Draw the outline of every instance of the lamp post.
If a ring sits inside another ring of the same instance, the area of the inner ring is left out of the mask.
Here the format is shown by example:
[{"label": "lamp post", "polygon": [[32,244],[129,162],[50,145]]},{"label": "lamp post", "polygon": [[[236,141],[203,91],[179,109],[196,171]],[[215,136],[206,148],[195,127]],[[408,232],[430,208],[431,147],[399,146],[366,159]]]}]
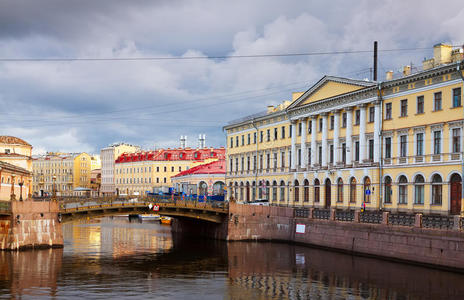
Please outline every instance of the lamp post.
[{"label": "lamp post", "polygon": [[20,194],[19,201],[23,201],[22,192],[22,188],[24,183],[22,180],[20,183],[19,181],[20,190]]}]

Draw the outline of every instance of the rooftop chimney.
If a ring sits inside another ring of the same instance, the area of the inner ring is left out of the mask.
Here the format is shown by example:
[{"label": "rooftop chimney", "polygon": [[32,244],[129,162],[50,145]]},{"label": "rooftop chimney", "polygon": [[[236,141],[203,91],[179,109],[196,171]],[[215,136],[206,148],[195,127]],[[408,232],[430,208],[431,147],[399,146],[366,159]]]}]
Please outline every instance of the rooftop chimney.
[{"label": "rooftop chimney", "polygon": [[268,114],[273,112],[274,110],[274,106],[272,105],[268,105],[267,108],[267,112]]},{"label": "rooftop chimney", "polygon": [[205,148],[205,142],[206,136],[203,134],[204,135],[200,134],[198,138],[198,148],[202,149]]},{"label": "rooftop chimney", "polygon": [[407,76],[411,74],[411,66],[407,65],[408,66],[404,66],[403,71],[403,76]]},{"label": "rooftop chimney", "polygon": [[186,144],[187,136],[181,136],[180,139],[180,148],[184,149],[186,148]]},{"label": "rooftop chimney", "polygon": [[439,65],[449,63],[451,62],[451,60],[452,46],[450,45],[439,43],[441,44],[434,45],[434,61],[435,65]]},{"label": "rooftop chimney", "polygon": [[386,80],[388,81],[393,79],[393,71],[391,70],[389,71],[387,71],[386,74]]}]

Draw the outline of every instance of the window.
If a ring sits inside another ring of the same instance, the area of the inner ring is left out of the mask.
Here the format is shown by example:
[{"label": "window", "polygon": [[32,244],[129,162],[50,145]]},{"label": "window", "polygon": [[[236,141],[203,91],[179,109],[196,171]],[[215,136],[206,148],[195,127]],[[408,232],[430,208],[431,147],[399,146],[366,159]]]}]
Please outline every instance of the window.
[{"label": "window", "polygon": [[347,114],[345,111],[342,115],[342,128],[346,128],[347,124]]},{"label": "window", "polygon": [[350,181],[350,201],[351,203],[355,203],[356,201],[356,180],[353,176]]},{"label": "window", "polygon": [[281,167],[284,168],[285,166],[285,152],[281,152]]},{"label": "window", "polygon": [[322,165],[322,148],[323,147],[319,146],[319,151],[318,155],[319,153],[318,161],[319,165]]},{"label": "window", "polygon": [[334,116],[332,116],[334,115],[330,116],[330,130],[333,130],[334,128]]},{"label": "window", "polygon": [[292,135],[292,125],[289,125],[289,136],[291,139]]},{"label": "window", "polygon": [[263,133],[264,135],[263,131],[260,131],[260,143],[264,142],[263,141]]},{"label": "window", "polygon": [[452,106],[453,108],[462,106],[461,105],[461,88],[455,88],[454,90],[453,88],[453,93]]},{"label": "window", "polygon": [[312,132],[312,120],[309,121],[308,129],[308,133],[311,134]]},{"label": "window", "polygon": [[417,175],[414,182],[414,191],[415,189],[414,196],[414,204],[424,204],[424,185],[425,181],[423,176],[421,175]]},{"label": "window", "polygon": [[366,192],[371,190],[371,182],[369,177],[365,177],[364,180],[363,188],[364,202],[368,203],[370,202],[370,198],[371,194],[368,192]]},{"label": "window", "polygon": [[442,93],[440,92],[436,92],[438,93],[434,93],[434,111],[438,111],[442,109]]},{"label": "window", "polygon": [[298,123],[298,136],[301,136],[302,132],[302,123],[300,123],[302,122]]},{"label": "window", "polygon": [[247,134],[247,145],[250,145],[251,141],[251,137],[250,134]]},{"label": "window", "polygon": [[374,158],[374,141],[375,140],[371,139],[369,141],[369,160],[373,160]]},{"label": "window", "polygon": [[399,179],[399,204],[407,204],[407,180],[406,176],[402,175]]},{"label": "window", "polygon": [[400,115],[402,117],[406,117],[407,115],[407,99],[403,99],[405,100],[401,100]]},{"label": "window", "polygon": [[298,180],[295,180],[294,185],[294,202],[299,202],[299,184]]},{"label": "window", "polygon": [[320,118],[319,121],[319,132],[322,132],[323,128],[323,118]]},{"label": "window", "polygon": [[281,181],[280,186],[280,200],[282,203],[285,199],[285,182],[283,181]]},{"label": "window", "polygon": [[233,137],[231,137],[230,140],[230,147],[233,148]]},{"label": "window", "polygon": [[156,172],[159,172],[159,167],[156,167]]},{"label": "window", "polygon": [[355,144],[355,161],[359,161],[360,154],[359,147],[359,141],[356,141]]},{"label": "window", "polygon": [[174,172],[174,166],[171,167],[171,172]]},{"label": "window", "polygon": [[452,149],[453,153],[457,153],[461,152],[461,145],[460,147],[461,141],[460,143],[461,135],[461,128],[453,128],[452,131]]},{"label": "window", "polygon": [[257,132],[254,132],[253,139],[253,143],[256,144],[257,142]]},{"label": "window", "polygon": [[268,154],[270,153],[266,154],[266,168],[269,169],[270,167],[270,154]]},{"label": "window", "polygon": [[164,177],[164,183],[168,182],[167,181],[166,177]]},{"label": "window", "polygon": [[424,112],[424,96],[418,96],[417,99],[417,114],[423,114]]},{"label": "window", "polygon": [[277,140],[278,138],[278,128],[274,128],[274,140]]},{"label": "window", "polygon": [[434,154],[440,154],[441,152],[441,131],[434,131]]},{"label": "window", "polygon": [[250,171],[250,158],[248,155],[247,160],[247,171]]},{"label": "window", "polygon": [[182,167],[180,165],[178,168],[179,173],[180,172],[181,172]]},{"label": "window", "polygon": [[284,139],[285,137],[285,126],[282,126],[281,129],[281,138]]},{"label": "window", "polygon": [[359,109],[355,111],[355,125],[359,125],[360,123],[360,111]]},{"label": "window", "polygon": [[239,169],[239,160],[237,157],[235,160],[235,170],[238,171]]},{"label": "window", "polygon": [[392,182],[391,178],[388,175],[386,178],[385,176],[384,194],[384,203],[391,203],[391,198],[392,190],[391,186]]},{"label": "window", "polygon": [[165,165],[164,170],[164,172],[167,172],[167,167]]},{"label": "window", "polygon": [[424,147],[424,133],[417,133],[416,136],[416,155],[418,156],[422,156],[424,153],[423,149]]},{"label": "window", "polygon": [[267,143],[268,142],[271,140],[270,129],[267,129],[266,135],[267,139]]},{"label": "window", "polygon": [[276,151],[273,156],[273,167],[274,169],[277,168],[278,155]]},{"label": "window", "polygon": [[262,153],[259,157],[259,169],[262,170],[263,168],[263,157]]},{"label": "window", "polygon": [[297,164],[300,165],[301,165],[301,149],[298,149],[297,154]]},{"label": "window", "polygon": [[311,163],[311,148],[308,148],[308,164],[310,167]]},{"label": "window", "polygon": [[391,139],[393,138],[389,137],[386,137],[385,140],[385,158],[391,158]]},{"label": "window", "polygon": [[320,183],[318,179],[315,179],[314,184],[314,202],[317,202],[317,204],[320,200]]},{"label": "window", "polygon": [[442,203],[442,179],[440,175],[436,174],[435,174],[432,179],[432,204],[435,205],[441,205]]},{"label": "window", "polygon": [[253,157],[253,170],[257,170],[257,158],[255,154]]},{"label": "window", "polygon": [[235,143],[238,148],[239,145],[239,136],[236,136],[236,142]]},{"label": "window", "polygon": [[392,103],[390,102],[391,103],[386,103],[385,108],[385,119],[388,120],[392,119]]},{"label": "window", "polygon": [[375,116],[375,107],[369,107],[369,121],[367,121],[371,123],[374,122]]},{"label": "window", "polygon": [[342,178],[339,178],[337,182],[337,202],[343,202],[343,182]]},{"label": "window", "polygon": [[305,202],[309,202],[309,182],[306,178],[303,183],[304,187],[304,196],[303,201]]},{"label": "window", "polygon": [[407,137],[406,135],[402,135],[401,137],[400,135],[400,157],[406,157],[407,155]]},{"label": "window", "polygon": [[242,157],[241,160],[241,171],[244,171],[244,157]]}]

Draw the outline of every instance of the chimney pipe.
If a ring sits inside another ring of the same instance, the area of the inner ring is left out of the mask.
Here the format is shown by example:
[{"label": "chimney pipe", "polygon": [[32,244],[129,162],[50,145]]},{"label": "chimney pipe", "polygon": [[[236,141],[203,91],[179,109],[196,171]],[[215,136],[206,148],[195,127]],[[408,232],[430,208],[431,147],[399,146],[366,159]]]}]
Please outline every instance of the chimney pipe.
[{"label": "chimney pipe", "polygon": [[378,54],[377,56],[378,48],[378,42],[376,41],[374,41],[374,53],[373,76],[373,81],[377,81],[377,60]]}]

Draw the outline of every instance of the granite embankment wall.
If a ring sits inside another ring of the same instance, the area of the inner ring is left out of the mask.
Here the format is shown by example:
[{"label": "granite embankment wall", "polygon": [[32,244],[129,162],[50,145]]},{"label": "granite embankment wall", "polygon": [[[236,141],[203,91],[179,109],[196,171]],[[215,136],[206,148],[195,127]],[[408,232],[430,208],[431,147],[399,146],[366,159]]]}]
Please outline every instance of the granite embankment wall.
[{"label": "granite embankment wall", "polygon": [[61,224],[58,219],[59,206],[57,202],[14,201],[11,204],[12,216],[0,218],[0,250],[15,250],[27,248],[52,247],[59,247],[63,246],[63,237]]},{"label": "granite embankment wall", "polygon": [[[464,232],[458,228],[447,230],[422,228],[418,226],[401,226],[385,224],[369,224],[365,223],[336,221],[332,218],[328,220],[313,219],[310,214],[307,218],[294,217],[294,208],[243,205],[231,203],[229,212],[228,229],[228,241],[251,240],[268,240],[294,242],[304,244],[340,250],[348,252],[381,257],[392,259],[455,269],[464,270]],[[296,224],[304,224],[304,233],[296,233]]]}]

